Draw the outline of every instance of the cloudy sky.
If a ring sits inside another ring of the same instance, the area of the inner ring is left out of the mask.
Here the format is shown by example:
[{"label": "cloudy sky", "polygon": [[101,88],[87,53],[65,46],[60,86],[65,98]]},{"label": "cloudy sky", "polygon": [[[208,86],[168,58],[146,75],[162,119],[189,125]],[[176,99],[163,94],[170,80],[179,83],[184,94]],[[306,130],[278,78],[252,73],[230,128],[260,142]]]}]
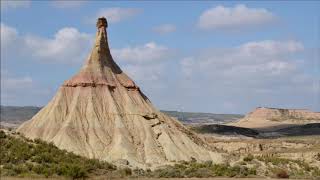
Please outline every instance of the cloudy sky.
[{"label": "cloudy sky", "polygon": [[91,48],[96,30],[95,25],[96,18],[100,16],[107,17],[109,24],[108,30],[111,49],[114,58],[124,71],[132,77],[156,106],[160,109],[220,113],[246,113],[258,106],[293,108],[307,108],[320,112],[320,2],[280,2],[270,1],[256,2],[252,1],[230,2],[209,1],[197,2],[142,2],[59,1],[55,2],[27,1],[1,1],[1,105],[32,105],[43,106],[51,99],[61,84],[79,70]]}]

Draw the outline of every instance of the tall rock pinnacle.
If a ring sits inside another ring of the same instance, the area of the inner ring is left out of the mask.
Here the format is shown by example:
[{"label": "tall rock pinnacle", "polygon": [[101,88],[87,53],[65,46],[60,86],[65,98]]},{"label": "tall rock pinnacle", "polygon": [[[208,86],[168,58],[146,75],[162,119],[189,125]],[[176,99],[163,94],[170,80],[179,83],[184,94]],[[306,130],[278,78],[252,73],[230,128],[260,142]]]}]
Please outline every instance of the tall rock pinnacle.
[{"label": "tall rock pinnacle", "polygon": [[96,25],[96,26],[98,30],[96,37],[96,45],[99,49],[101,54],[110,54],[110,49],[109,49],[107,33],[106,29],[108,26],[108,24],[106,18],[102,17],[100,18],[98,18]]},{"label": "tall rock pinnacle", "polygon": [[212,150],[195,134],[187,129],[178,121],[162,113],[155,108],[147,97],[143,94],[138,86],[125,74],[115,62],[112,57],[109,48],[106,28],[108,27],[106,18],[99,18],[97,22],[97,32],[94,45],[84,65],[77,74],[70,79],[64,82],[52,100],[43,108],[30,120],[22,124],[17,130],[27,137],[32,139],[39,138],[49,142],[53,142],[57,147],[91,158],[96,158],[112,162],[116,162],[123,159],[127,160],[132,167],[151,168],[183,160],[187,161],[194,158],[200,161],[211,160],[215,162],[220,162],[223,160],[222,155]]},{"label": "tall rock pinnacle", "polygon": [[95,44],[85,64],[82,68],[79,74],[76,75],[72,78],[64,83],[64,86],[90,86],[107,85],[111,87],[115,87],[117,81],[124,86],[130,88],[138,88],[132,80],[125,74],[122,71],[119,67],[114,61],[110,52],[108,42],[108,38],[106,29],[108,26],[106,18],[102,17],[98,19],[96,26],[97,26],[97,31],[95,39]]}]

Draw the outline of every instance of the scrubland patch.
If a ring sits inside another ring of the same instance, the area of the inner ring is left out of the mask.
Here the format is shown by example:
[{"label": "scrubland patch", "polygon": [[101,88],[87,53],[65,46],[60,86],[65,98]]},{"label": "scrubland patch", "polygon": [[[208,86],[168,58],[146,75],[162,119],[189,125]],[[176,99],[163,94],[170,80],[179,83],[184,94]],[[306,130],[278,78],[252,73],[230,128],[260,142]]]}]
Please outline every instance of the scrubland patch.
[{"label": "scrubland patch", "polygon": [[243,177],[262,177],[285,178],[311,178],[320,177],[320,169],[306,162],[298,160],[292,160],[274,156],[262,155],[248,154],[232,162],[223,164],[216,164],[212,161],[198,162],[195,159],[191,161],[180,161],[173,165],[163,166],[154,170],[124,167],[120,168],[107,162],[95,159],[90,159],[76,155],[67,151],[58,149],[54,144],[45,142],[40,140],[30,140],[18,135],[7,134],[0,130],[0,173],[2,177],[28,177],[32,178],[39,177],[56,177],[79,178],[91,178],[93,177],[108,178],[197,178],[230,177],[238,178]]}]

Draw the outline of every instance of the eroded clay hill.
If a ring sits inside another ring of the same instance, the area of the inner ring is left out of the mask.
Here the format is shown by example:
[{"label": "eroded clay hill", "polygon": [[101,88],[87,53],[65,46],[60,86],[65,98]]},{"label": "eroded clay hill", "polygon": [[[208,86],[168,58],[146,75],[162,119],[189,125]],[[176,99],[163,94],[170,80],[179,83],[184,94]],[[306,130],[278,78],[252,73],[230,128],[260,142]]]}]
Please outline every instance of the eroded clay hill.
[{"label": "eroded clay hill", "polygon": [[264,128],[268,127],[281,128],[285,127],[287,125],[306,124],[311,123],[320,123],[320,112],[314,112],[304,109],[287,109],[271,108],[259,107],[245,116],[244,118],[239,120],[238,122],[231,123],[228,125],[240,126],[238,127],[255,128]]},{"label": "eroded clay hill", "polygon": [[218,162],[222,162],[222,156],[218,153],[211,151],[208,145],[192,132],[188,130],[178,121],[167,116],[155,109],[147,97],[143,94],[139,88],[119,67],[114,61],[110,53],[107,36],[107,22],[105,18],[99,18],[97,24],[97,32],[94,46],[85,64],[82,68],[79,73],[63,83],[57,93],[49,103],[30,120],[22,124],[17,131],[32,139],[39,138],[49,142],[52,142],[60,148],[91,158],[96,158],[113,162],[127,160],[131,166],[142,167],[154,167],[181,160],[188,160],[194,158],[200,161],[211,160]]}]

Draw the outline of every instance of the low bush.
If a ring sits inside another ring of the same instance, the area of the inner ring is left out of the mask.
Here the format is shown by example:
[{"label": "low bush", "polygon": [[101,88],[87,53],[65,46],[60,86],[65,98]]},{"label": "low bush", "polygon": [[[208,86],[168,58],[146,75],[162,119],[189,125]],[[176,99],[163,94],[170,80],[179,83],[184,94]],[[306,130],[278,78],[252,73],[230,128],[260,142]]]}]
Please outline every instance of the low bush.
[{"label": "low bush", "polygon": [[252,161],[254,158],[255,157],[251,154],[247,155],[249,156],[244,157],[243,161],[248,162]]},{"label": "low bush", "polygon": [[124,168],[118,169],[115,173],[116,176],[123,177],[131,176],[132,174],[132,170],[130,168],[126,167]]},{"label": "low bush", "polygon": [[66,175],[73,178],[74,179],[80,178],[84,178],[88,176],[88,172],[84,169],[85,168],[79,165],[72,165],[68,167],[66,173]]},{"label": "low bush", "polygon": [[7,136],[4,131],[0,131],[0,140],[2,138],[6,138]]}]

